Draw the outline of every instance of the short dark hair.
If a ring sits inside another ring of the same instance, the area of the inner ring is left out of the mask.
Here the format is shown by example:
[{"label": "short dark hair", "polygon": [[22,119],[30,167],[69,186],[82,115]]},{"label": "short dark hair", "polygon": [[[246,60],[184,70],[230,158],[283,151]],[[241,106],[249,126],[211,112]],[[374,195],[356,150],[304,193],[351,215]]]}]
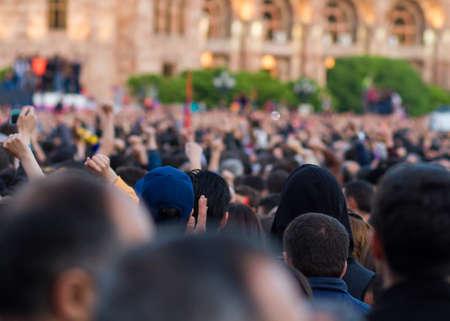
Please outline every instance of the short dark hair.
[{"label": "short dark hair", "polygon": [[264,191],[265,185],[263,178],[259,176],[253,175],[245,175],[236,178],[234,184],[235,182],[235,186],[244,185],[249,186],[260,192]]},{"label": "short dark hair", "polygon": [[281,196],[278,194],[270,194],[261,199],[260,204],[259,202],[259,207],[262,207],[264,212],[264,215],[268,215],[270,212],[271,211],[280,204]]},{"label": "short dark hair", "polygon": [[0,146],[0,171],[5,169],[9,168],[12,163],[12,158],[9,154],[3,147],[4,146]]},{"label": "short dark hair", "polygon": [[0,315],[13,317],[34,315],[50,311],[51,293],[53,284],[60,273],[69,268],[82,267],[95,276],[104,267],[103,263],[117,247],[118,237],[113,221],[109,214],[108,202],[104,183],[89,176],[71,173],[54,174],[31,184],[18,194],[8,205],[8,217],[5,230],[0,236],[0,283],[2,287],[0,294]]},{"label": "short dark hair", "polygon": [[231,200],[231,195],[228,184],[226,182],[222,177],[212,171],[204,170],[195,170],[188,173],[192,182],[194,190],[194,217],[197,217],[198,213],[198,201],[203,194],[208,200],[207,205],[208,205],[207,220],[207,227],[215,228],[219,227],[220,223],[226,212],[228,206]]},{"label": "short dark hair", "polygon": [[448,274],[450,263],[450,172],[439,166],[427,164],[415,164],[413,165],[400,165],[390,170],[382,180],[375,195],[374,206],[371,222],[383,246],[387,260],[393,271],[403,276],[428,275],[436,275],[440,276]]},{"label": "short dark hair", "polygon": [[289,177],[289,173],[283,170],[277,170],[270,173],[267,179],[267,189],[270,194],[280,194],[288,177]]},{"label": "short dark hair", "polygon": [[249,207],[255,208],[258,206],[260,199],[260,194],[258,191],[251,187],[244,185],[236,186],[235,193],[239,195],[246,196],[248,199],[248,203],[245,205],[251,206]]},{"label": "short dark hair", "polygon": [[147,171],[141,168],[132,166],[123,166],[118,168],[117,167],[116,173],[130,186],[135,186],[138,181],[144,177],[147,173]]},{"label": "short dark hair", "polygon": [[251,296],[246,279],[248,261],[254,258],[266,258],[266,254],[256,247],[231,237],[218,234],[214,236],[206,235],[177,238],[163,243],[157,242],[138,248],[128,253],[113,267],[112,272],[103,282],[96,321],[120,321],[152,319],[177,321],[186,320],[198,321],[215,319],[219,321],[238,320],[256,320],[257,308]]},{"label": "short dark hair", "polygon": [[348,257],[349,241],[348,233],[343,225],[336,219],[327,215],[316,213],[309,213],[300,216],[293,220],[286,229],[284,236],[284,249],[292,263],[292,265],[308,277],[339,277],[343,271]]},{"label": "short dark hair", "polygon": [[373,185],[366,181],[362,180],[357,180],[359,181],[354,181],[349,183],[344,186],[345,194],[349,199],[350,197],[354,198],[358,206],[359,210],[369,213],[371,212],[374,193]]}]

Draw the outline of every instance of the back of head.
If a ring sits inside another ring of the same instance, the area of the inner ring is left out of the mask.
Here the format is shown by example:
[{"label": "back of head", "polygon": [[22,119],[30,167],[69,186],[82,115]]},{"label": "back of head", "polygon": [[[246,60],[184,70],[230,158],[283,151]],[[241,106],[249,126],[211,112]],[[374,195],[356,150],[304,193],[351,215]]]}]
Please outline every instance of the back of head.
[{"label": "back of head", "polygon": [[229,217],[227,223],[227,224],[223,230],[226,231],[236,231],[245,233],[245,235],[249,235],[260,238],[263,236],[263,232],[260,220],[250,207],[242,204],[235,204],[231,203],[228,208]]},{"label": "back of head", "polygon": [[256,302],[252,296],[248,279],[251,275],[249,270],[252,260],[266,260],[267,256],[256,247],[229,237],[219,236],[203,236],[176,239],[162,244],[154,244],[142,247],[128,254],[120,261],[104,284],[103,293],[96,321],[126,321],[130,320],[199,321],[207,320],[226,321],[232,320],[241,321],[261,320]]},{"label": "back of head", "polygon": [[147,171],[143,169],[138,167],[128,166],[124,166],[123,167],[119,167],[116,171],[119,176],[130,186],[135,186],[138,181],[144,177],[147,173]]},{"label": "back of head", "polygon": [[282,170],[277,170],[272,172],[271,172],[267,179],[267,187],[268,193],[273,194],[280,194],[282,191],[284,185],[289,176],[289,175],[286,171]]},{"label": "back of head", "polygon": [[109,215],[106,187],[103,183],[78,173],[65,173],[50,176],[29,185],[12,199],[8,207],[8,218],[6,226],[0,238],[0,281],[2,288],[0,295],[0,315],[16,317],[29,316],[38,317],[37,313],[49,313],[52,309],[51,305],[54,299],[53,284],[64,271],[71,268],[80,268],[95,274],[103,268],[106,261],[114,251],[118,239],[113,222]]},{"label": "back of head", "polygon": [[383,247],[385,255],[391,269],[398,274],[404,276],[447,276],[450,266],[450,171],[435,165],[417,164],[413,165],[399,166],[390,170],[382,180],[375,195],[374,208],[371,222]]},{"label": "back of head", "polygon": [[263,191],[265,186],[264,181],[260,176],[252,175],[243,175],[245,176],[238,177],[236,178],[235,182],[235,186],[244,185],[251,187],[259,192]]},{"label": "back of head", "polygon": [[314,213],[310,213],[298,217],[290,224],[286,230],[284,237],[284,249],[290,263],[307,277],[340,277],[344,269],[348,255],[349,241],[348,234],[343,225],[334,218],[323,214]]},{"label": "back of head", "polygon": [[353,197],[357,205],[359,210],[367,213],[371,213],[372,202],[374,193],[375,191],[372,184],[366,181],[360,180],[348,183],[345,187],[345,194],[348,200]]},{"label": "back of head", "polygon": [[157,168],[151,171],[135,184],[135,189],[141,200],[147,207],[151,213],[156,223],[186,223],[192,211],[194,203],[194,192],[192,183],[188,175],[179,170],[169,166]]},{"label": "back of head", "polygon": [[350,221],[354,243],[353,257],[360,263],[364,266],[364,258],[370,251],[370,245],[369,234],[372,228],[362,217],[357,214],[349,213]]},{"label": "back of head", "polygon": [[341,187],[335,178],[331,173],[324,169],[314,165],[303,165],[293,172],[287,180],[281,195],[281,200],[272,227],[272,234],[281,241],[286,227],[298,216],[308,213],[322,213],[335,218],[343,225],[347,231],[350,238],[350,254],[353,249],[353,243],[345,198]]},{"label": "back of head", "polygon": [[203,194],[208,200],[207,225],[208,227],[215,228],[219,227],[220,223],[224,216],[227,208],[231,200],[231,195],[228,184],[226,182],[222,177],[208,170],[194,170],[189,173],[193,186],[195,198],[194,199],[194,216],[197,217],[198,213],[198,201]]}]

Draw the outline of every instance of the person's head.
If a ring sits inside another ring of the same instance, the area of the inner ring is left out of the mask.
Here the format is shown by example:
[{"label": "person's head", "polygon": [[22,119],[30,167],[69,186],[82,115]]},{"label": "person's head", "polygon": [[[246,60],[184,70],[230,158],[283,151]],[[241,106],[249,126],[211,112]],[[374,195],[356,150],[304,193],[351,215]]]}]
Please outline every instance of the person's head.
[{"label": "person's head", "polygon": [[230,237],[201,235],[196,237],[185,237],[159,244],[144,246],[127,254],[113,268],[111,275],[105,280],[97,315],[94,321],[117,321],[140,320],[171,321],[201,321],[205,320],[228,321],[249,321],[304,320],[302,301],[295,283],[281,266],[257,247]]},{"label": "person's head", "polygon": [[237,187],[236,186],[235,193],[236,201],[243,204],[247,205],[254,210],[256,210],[259,203],[260,197],[260,193],[256,190],[251,187],[245,185],[241,185]]},{"label": "person's head", "polygon": [[364,261],[367,255],[370,251],[370,232],[372,228],[362,217],[357,214],[349,213],[350,221],[354,243],[353,257],[361,264],[365,266]]},{"label": "person's head", "polygon": [[224,231],[236,231],[245,233],[245,235],[249,235],[260,238],[263,237],[263,232],[262,228],[261,223],[258,217],[251,208],[247,206],[242,204],[233,203],[228,206],[228,219],[227,224],[224,229]]},{"label": "person's head", "polygon": [[6,169],[11,168],[12,166],[12,159],[8,152],[1,146],[0,147],[0,171]]},{"label": "person's head", "polygon": [[151,232],[150,222],[145,214],[141,212],[138,206],[110,187],[97,179],[77,173],[65,173],[52,175],[32,183],[19,192],[8,204],[8,217],[5,228],[0,236],[0,282],[2,286],[0,293],[0,314],[3,320],[18,319],[42,319],[85,321],[90,320],[96,295],[96,284],[98,277],[114,258],[118,251],[127,246],[148,240]]},{"label": "person's head", "polygon": [[203,194],[208,200],[207,223],[207,228],[217,228],[225,226],[228,218],[227,212],[227,208],[231,200],[231,195],[229,187],[225,180],[222,177],[211,171],[205,170],[193,170],[188,175],[190,176],[194,190],[194,216],[197,217],[198,213],[198,201]]},{"label": "person's head", "polygon": [[340,176],[341,174],[341,181],[344,185],[356,179],[358,173],[360,169],[360,165],[357,162],[348,160],[350,161],[343,162],[345,163],[342,166]]},{"label": "person's head", "polygon": [[271,194],[261,199],[259,203],[258,208],[257,214],[260,215],[264,216],[268,215],[272,212],[273,212],[275,208],[279,205],[281,196],[277,194]]},{"label": "person's head", "polygon": [[412,278],[423,277],[448,277],[450,266],[450,172],[438,166],[423,164],[397,166],[390,170],[382,180],[375,195],[373,213],[371,219],[371,223],[375,230],[372,243],[374,255],[381,268],[386,283],[388,273],[391,277]]},{"label": "person's head", "polygon": [[284,232],[288,225],[297,217],[307,213],[322,213],[335,218],[346,228],[350,239],[349,250],[350,255],[353,250],[353,242],[345,198],[341,187],[334,176],[325,169],[314,165],[303,165],[293,172],[288,179],[281,195],[281,200],[277,211],[275,217],[271,232],[278,240],[282,241]]},{"label": "person's head", "polygon": [[234,184],[235,186],[244,185],[249,186],[261,193],[262,192],[263,192],[265,186],[263,178],[259,176],[253,175],[245,175],[236,178]]},{"label": "person's head", "polygon": [[281,193],[284,186],[284,184],[289,176],[288,172],[287,172],[283,170],[277,170],[270,173],[267,179],[267,190],[269,194],[279,194]]},{"label": "person's head", "polygon": [[138,181],[144,177],[147,173],[147,171],[143,169],[138,167],[128,166],[124,166],[117,168],[116,173],[130,186],[135,186]]},{"label": "person's head", "polygon": [[186,223],[190,217],[194,204],[194,191],[192,183],[188,175],[181,171],[169,166],[154,169],[151,171],[135,184],[135,189],[141,200],[147,207],[150,211],[156,223]]},{"label": "person's head", "polygon": [[289,225],[285,232],[283,243],[284,247],[284,255],[286,262],[300,271],[307,277],[325,277],[342,278],[346,272],[349,244],[349,239],[347,231],[341,223],[334,218],[327,215],[316,213],[309,213],[298,217]]},{"label": "person's head", "polygon": [[348,183],[345,187],[344,191],[346,198],[347,203],[349,208],[359,214],[370,214],[372,205],[373,197],[375,191],[373,185],[366,181],[359,180]]}]

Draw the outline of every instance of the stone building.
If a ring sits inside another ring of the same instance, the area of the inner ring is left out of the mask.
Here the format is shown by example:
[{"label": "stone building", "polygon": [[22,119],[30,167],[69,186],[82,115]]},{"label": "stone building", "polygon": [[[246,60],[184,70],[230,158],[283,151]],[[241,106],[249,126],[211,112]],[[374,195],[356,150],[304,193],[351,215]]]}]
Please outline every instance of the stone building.
[{"label": "stone building", "polygon": [[450,0],[81,0],[0,0],[0,67],[10,65],[18,54],[51,56],[56,54],[83,62],[82,80],[88,92],[99,98],[110,97],[112,86],[123,84],[129,75],[148,72],[171,74],[190,68],[225,66],[233,70],[260,70],[263,66],[284,80],[295,79],[303,75],[313,77],[323,84],[327,67],[333,67],[334,57],[365,54],[371,54],[408,59],[420,70],[426,80],[450,89]]}]

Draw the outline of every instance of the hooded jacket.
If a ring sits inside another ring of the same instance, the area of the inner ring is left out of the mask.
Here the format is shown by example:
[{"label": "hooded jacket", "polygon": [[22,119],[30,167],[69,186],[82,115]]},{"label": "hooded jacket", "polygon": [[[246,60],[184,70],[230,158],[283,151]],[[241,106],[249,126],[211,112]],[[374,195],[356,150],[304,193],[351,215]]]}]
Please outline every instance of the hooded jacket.
[{"label": "hooded jacket", "polygon": [[354,243],[344,195],[341,187],[333,175],[323,168],[313,165],[303,165],[294,171],[288,178],[285,184],[282,192],[280,205],[275,215],[271,231],[273,236],[281,242],[282,242],[284,232],[289,224],[297,217],[303,214],[314,212],[328,215],[333,217],[343,224],[349,234],[350,242],[348,265],[347,273],[344,277],[349,289],[350,294],[359,300],[363,300],[365,292],[374,275],[372,271],[366,269],[356,262],[352,256]]}]

